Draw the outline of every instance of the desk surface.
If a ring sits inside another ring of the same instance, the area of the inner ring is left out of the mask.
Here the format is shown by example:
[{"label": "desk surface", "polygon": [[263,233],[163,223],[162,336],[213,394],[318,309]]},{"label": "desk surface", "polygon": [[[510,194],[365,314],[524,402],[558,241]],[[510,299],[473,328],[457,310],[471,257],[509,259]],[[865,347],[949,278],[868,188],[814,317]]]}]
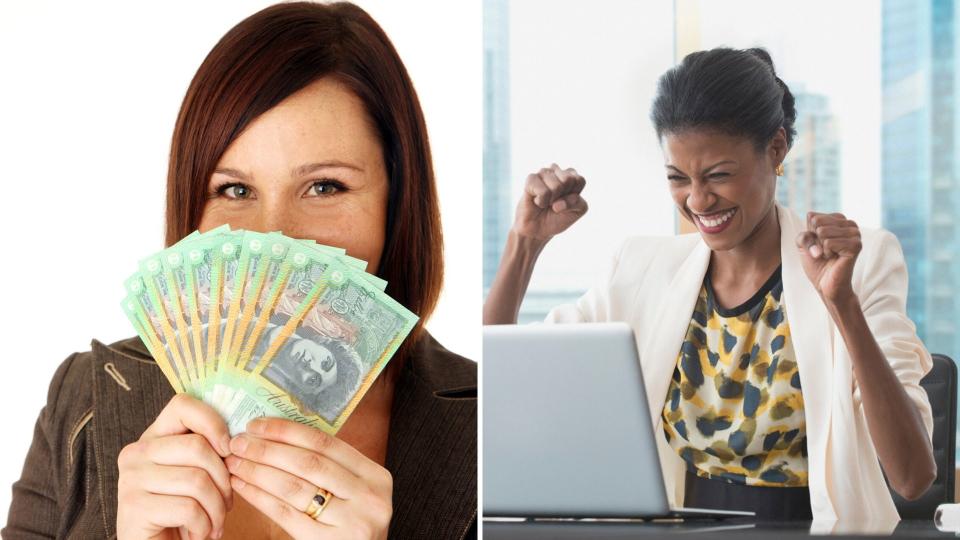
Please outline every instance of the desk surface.
[{"label": "desk surface", "polygon": [[[574,521],[530,521],[512,522],[483,520],[483,539],[488,540],[558,540],[588,538],[603,539],[614,539],[696,533],[696,538],[704,539],[717,537],[728,538],[735,536],[742,539],[797,538],[810,536],[811,523],[802,521],[781,523],[757,523],[749,519],[737,519],[723,520],[697,520],[682,522],[618,522]],[[955,538],[956,534],[938,531],[932,520],[905,520],[898,523],[892,533],[872,536],[880,538],[892,537],[909,538]],[[864,535],[864,531],[858,532],[855,527],[847,527],[833,537],[862,539],[872,537]]]}]

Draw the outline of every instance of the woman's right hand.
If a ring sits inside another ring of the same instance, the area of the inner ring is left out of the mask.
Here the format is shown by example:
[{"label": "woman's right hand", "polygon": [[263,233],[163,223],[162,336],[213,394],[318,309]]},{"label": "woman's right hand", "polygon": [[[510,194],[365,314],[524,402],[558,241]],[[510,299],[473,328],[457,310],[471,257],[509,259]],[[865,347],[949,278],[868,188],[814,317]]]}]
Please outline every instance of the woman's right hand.
[{"label": "woman's right hand", "polygon": [[210,406],[186,394],[175,395],[139,440],[124,447],[118,457],[119,476],[118,489],[117,540],[153,538],[162,539],[186,538],[193,539],[218,538],[222,534],[226,513],[232,506],[232,493],[229,477],[223,458],[230,454],[228,430],[221,416]]},{"label": "woman's right hand", "polygon": [[524,194],[519,201],[513,228],[515,233],[521,237],[545,241],[564,231],[586,213],[588,206],[581,193],[585,185],[585,179],[572,168],[562,169],[555,163],[549,167],[528,175],[524,189]]}]

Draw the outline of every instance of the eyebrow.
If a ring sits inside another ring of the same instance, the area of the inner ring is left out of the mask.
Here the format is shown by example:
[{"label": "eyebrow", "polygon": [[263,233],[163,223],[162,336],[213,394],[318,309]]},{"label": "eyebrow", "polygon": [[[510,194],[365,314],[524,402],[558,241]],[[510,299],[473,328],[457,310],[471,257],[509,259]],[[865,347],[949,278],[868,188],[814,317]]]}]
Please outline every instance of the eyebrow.
[{"label": "eyebrow", "polygon": [[[730,160],[723,160],[705,168],[701,173],[703,175],[707,174],[713,169],[721,165],[726,164],[731,164],[735,165],[737,162]],[[664,166],[667,168],[672,169],[682,174],[687,175],[683,171],[676,167],[668,164]]]},{"label": "eyebrow", "polygon": [[321,169],[332,168],[348,168],[359,172],[363,172],[362,168],[353,164],[337,160],[328,160],[330,161],[318,162],[302,165],[296,168],[293,172],[295,175],[302,176]]},{"label": "eyebrow", "polygon": [[[318,170],[334,168],[345,168],[363,172],[363,168],[353,164],[337,160],[328,160],[330,161],[317,162],[305,164],[295,168],[290,172],[294,176],[304,176]],[[240,179],[248,180],[249,176],[245,173],[237,169],[226,167],[219,167],[215,169],[214,173],[222,174]]]}]

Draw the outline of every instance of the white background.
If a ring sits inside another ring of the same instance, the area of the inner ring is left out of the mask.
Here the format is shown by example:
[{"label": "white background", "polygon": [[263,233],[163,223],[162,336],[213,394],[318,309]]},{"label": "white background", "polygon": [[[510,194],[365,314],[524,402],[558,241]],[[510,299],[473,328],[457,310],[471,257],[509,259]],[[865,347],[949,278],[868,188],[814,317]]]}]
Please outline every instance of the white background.
[{"label": "white background", "polygon": [[[72,352],[88,350],[92,337],[106,343],[136,335],[121,311],[122,283],[143,256],[163,248],[163,221],[167,158],[176,115],[191,78],[213,45],[235,24],[272,2],[234,0],[219,2],[144,3],[140,2],[6,2],[0,8],[0,104],[3,118],[0,131],[3,195],[0,199],[0,229],[3,233],[0,261],[0,360],[5,369],[0,402],[5,437],[0,449],[0,523],[5,523],[13,483],[19,476],[37,415],[45,402],[49,381],[57,366]],[[446,283],[441,302],[427,328],[448,348],[475,360],[480,357],[481,252],[481,7],[479,2],[359,0],[392,39],[409,71],[425,111],[435,164],[445,233]]]}]

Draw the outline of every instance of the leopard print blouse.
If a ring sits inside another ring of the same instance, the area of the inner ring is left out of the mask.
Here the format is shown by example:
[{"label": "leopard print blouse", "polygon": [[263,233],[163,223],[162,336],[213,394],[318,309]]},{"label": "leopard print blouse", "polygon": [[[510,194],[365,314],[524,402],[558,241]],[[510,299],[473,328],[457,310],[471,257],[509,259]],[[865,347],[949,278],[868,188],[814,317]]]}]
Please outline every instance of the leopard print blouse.
[{"label": "leopard print blouse", "polygon": [[753,297],[740,306],[728,310],[718,305],[707,273],[683,343],[666,397],[662,415],[666,439],[698,476],[723,479],[731,483],[761,486],[797,487],[807,485],[807,454],[804,409],[799,373],[792,346],[783,293],[780,267]]}]

